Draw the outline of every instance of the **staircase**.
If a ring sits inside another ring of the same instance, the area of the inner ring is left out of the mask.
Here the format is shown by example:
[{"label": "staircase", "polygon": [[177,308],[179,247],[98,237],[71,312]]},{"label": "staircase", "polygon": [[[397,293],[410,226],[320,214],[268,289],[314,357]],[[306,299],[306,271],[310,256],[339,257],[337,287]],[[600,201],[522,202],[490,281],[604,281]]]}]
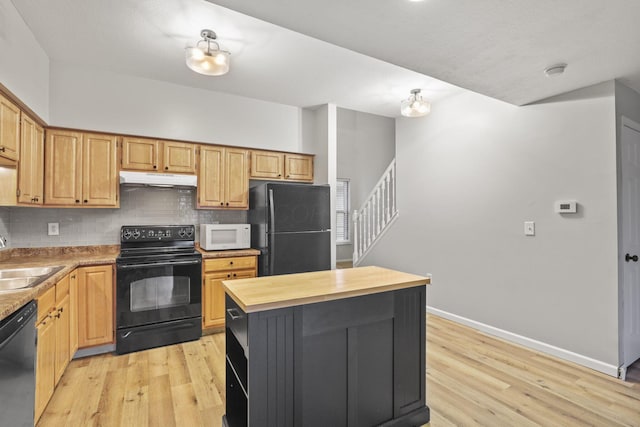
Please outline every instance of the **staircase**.
[{"label": "staircase", "polygon": [[353,212],[353,245],[354,249],[353,258],[353,265],[357,266],[361,260],[370,250],[379,238],[383,236],[386,231],[397,218],[398,214],[396,203],[396,177],[395,158],[385,171],[363,204],[361,208]]}]

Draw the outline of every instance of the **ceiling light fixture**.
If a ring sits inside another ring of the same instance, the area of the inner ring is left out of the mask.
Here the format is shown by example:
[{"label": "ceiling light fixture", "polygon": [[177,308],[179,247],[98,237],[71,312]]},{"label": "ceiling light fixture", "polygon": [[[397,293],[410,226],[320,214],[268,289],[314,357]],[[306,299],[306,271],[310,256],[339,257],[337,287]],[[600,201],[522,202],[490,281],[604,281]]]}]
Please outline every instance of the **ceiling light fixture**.
[{"label": "ceiling light fixture", "polygon": [[421,95],[420,96],[421,90],[419,89],[412,89],[409,98],[401,102],[401,114],[406,117],[421,117],[427,115],[431,111],[431,107],[430,103],[423,99]]},{"label": "ceiling light fixture", "polygon": [[[221,49],[217,41],[216,43],[217,36],[215,32],[207,29],[203,29],[200,34],[203,40],[198,41],[195,47],[190,47],[186,48],[186,65],[192,70],[198,73],[211,76],[220,76],[225,74],[229,71],[230,59],[230,52]],[[200,43],[206,43],[206,47],[200,47]]]},{"label": "ceiling light fixture", "polygon": [[547,77],[555,77],[560,75],[563,74],[567,66],[567,64],[561,63],[560,64],[556,64],[545,69],[544,72]]}]

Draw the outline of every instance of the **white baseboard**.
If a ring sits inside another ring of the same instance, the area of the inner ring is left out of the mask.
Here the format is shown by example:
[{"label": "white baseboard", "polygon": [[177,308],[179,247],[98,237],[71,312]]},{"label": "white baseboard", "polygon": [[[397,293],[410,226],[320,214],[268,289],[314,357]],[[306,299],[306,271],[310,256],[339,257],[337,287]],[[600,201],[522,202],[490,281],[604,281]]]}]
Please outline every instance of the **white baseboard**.
[{"label": "white baseboard", "polygon": [[427,306],[427,312],[470,327],[480,331],[546,354],[595,370],[614,377],[619,377],[618,367],[591,358],[586,356],[517,334],[485,324],[432,307]]}]

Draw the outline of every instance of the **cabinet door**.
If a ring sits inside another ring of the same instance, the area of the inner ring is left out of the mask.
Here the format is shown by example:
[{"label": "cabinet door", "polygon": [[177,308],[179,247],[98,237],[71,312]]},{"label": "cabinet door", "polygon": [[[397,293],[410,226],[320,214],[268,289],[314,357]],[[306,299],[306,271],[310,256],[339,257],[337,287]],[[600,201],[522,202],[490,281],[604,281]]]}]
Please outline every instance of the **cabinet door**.
[{"label": "cabinet door", "polygon": [[156,140],[141,138],[124,137],[122,147],[122,163],[121,168],[127,170],[150,171],[157,171],[159,168],[158,157],[159,142]]},{"label": "cabinet door", "polygon": [[305,155],[285,154],[285,179],[299,181],[313,181],[313,156]]},{"label": "cabinet door", "polygon": [[272,179],[274,180],[283,179],[283,173],[284,155],[283,153],[262,151],[251,151],[251,169],[250,174],[251,178],[264,179]]},{"label": "cabinet door", "polygon": [[45,205],[72,205],[81,206],[82,196],[82,133],[57,130],[46,130],[45,157]]},{"label": "cabinet door", "polygon": [[225,200],[225,207],[248,209],[249,178],[248,173],[247,150],[234,149],[228,148],[225,151]]},{"label": "cabinet door", "polygon": [[70,306],[69,310],[70,322],[69,356],[71,360],[78,349],[78,306],[77,302],[78,294],[78,287],[77,272],[75,271],[69,275],[70,284],[69,289]]},{"label": "cabinet door", "polygon": [[55,364],[55,354],[56,336],[55,323],[52,316],[47,316],[42,322],[37,325],[37,344],[36,377],[35,404],[35,418],[34,425],[40,417],[53,393],[55,382],[54,374]]},{"label": "cabinet door", "polygon": [[224,325],[225,321],[225,292],[222,284],[222,280],[240,279],[256,277],[255,270],[242,270],[238,271],[227,271],[204,274],[203,297],[203,327],[207,328]]},{"label": "cabinet door", "polygon": [[13,163],[18,160],[19,156],[20,130],[20,109],[5,97],[0,94],[0,157]]},{"label": "cabinet door", "polygon": [[224,188],[224,148],[213,146],[201,146],[200,151],[200,158],[198,184],[197,190],[198,198],[198,207],[224,207],[224,196],[223,192]]},{"label": "cabinet door", "polygon": [[71,358],[70,355],[70,299],[68,294],[57,307],[55,314],[55,338],[56,336],[55,352],[56,356],[55,361],[55,384],[57,385]]},{"label": "cabinet door", "polygon": [[22,119],[20,151],[20,160],[18,164],[18,203],[31,205],[36,204],[42,204],[44,201],[43,195],[44,177],[44,132],[43,128],[36,124],[30,117],[23,114]]},{"label": "cabinet door", "polygon": [[204,275],[203,314],[203,328],[218,326],[224,324],[225,311],[224,292],[221,281],[230,278],[230,273],[224,272],[217,272]]},{"label": "cabinet door", "polygon": [[78,277],[78,340],[79,348],[91,347],[97,345],[114,343],[114,335],[113,313],[114,309],[113,288],[112,265],[104,266],[83,267],[76,270]]},{"label": "cabinet door", "polygon": [[83,134],[83,179],[82,181],[83,193],[82,206],[117,206],[117,195],[119,190],[119,186],[117,166],[117,137],[113,135],[103,134]]},{"label": "cabinet door", "polygon": [[171,141],[163,141],[163,171],[167,172],[186,173],[196,174],[196,145],[189,143],[183,143]]}]

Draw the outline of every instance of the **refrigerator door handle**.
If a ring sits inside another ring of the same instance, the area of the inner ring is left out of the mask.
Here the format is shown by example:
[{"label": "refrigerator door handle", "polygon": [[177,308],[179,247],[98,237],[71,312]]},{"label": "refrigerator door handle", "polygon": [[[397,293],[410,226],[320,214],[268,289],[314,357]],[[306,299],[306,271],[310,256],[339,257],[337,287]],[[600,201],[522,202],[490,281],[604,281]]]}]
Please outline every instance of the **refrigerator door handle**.
[{"label": "refrigerator door handle", "polygon": [[274,261],[275,257],[271,255],[275,252],[275,240],[274,236],[275,228],[275,214],[273,196],[273,189],[269,189],[268,192],[269,215],[270,217],[268,235],[269,243],[268,241],[269,249],[268,263],[269,267],[269,275],[273,275],[274,269]]}]

